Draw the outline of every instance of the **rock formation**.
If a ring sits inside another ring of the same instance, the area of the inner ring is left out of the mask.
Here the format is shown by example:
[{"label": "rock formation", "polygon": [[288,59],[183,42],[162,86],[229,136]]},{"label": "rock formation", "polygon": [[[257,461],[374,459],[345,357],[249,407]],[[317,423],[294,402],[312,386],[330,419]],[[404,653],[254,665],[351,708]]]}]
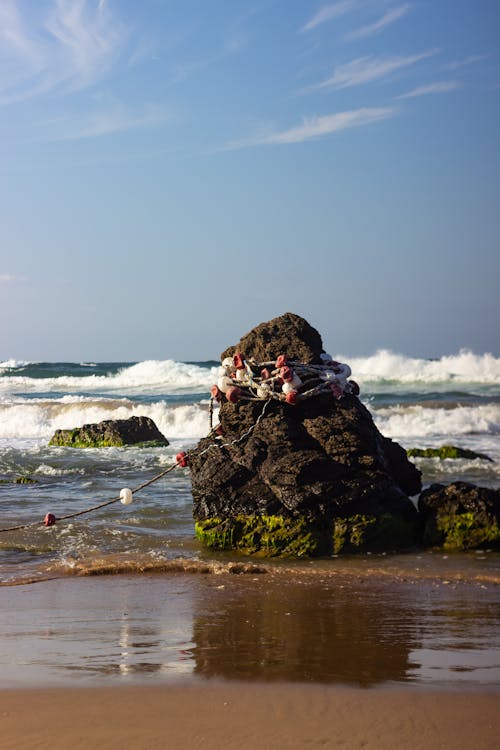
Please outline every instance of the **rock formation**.
[{"label": "rock formation", "polygon": [[425,546],[440,547],[447,549],[470,549],[480,547],[500,547],[500,490],[480,487],[464,482],[456,482],[446,486],[441,484],[433,484],[420,495],[418,505],[423,527],[423,542]]},{"label": "rock formation", "polygon": [[119,447],[127,445],[133,445],[145,447],[151,447],[168,446],[168,441],[159,430],[152,419],[142,416],[135,416],[125,420],[107,420],[93,424],[87,424],[82,427],[67,430],[61,429],[57,430],[49,442],[49,446],[63,446],[77,448],[88,448]]},{"label": "rock formation", "polygon": [[[274,398],[242,398],[233,403],[228,389],[227,397],[214,389],[220,401],[220,431],[202,439],[190,456],[196,535],[207,546],[218,549],[237,549],[268,555],[318,555],[360,550],[393,550],[411,547],[416,541],[419,527],[417,510],[409,497],[421,491],[420,474],[399,445],[381,435],[368,411],[357,397],[354,385],[324,387],[329,376],[321,370],[321,380],[307,374],[292,403]],[[222,354],[222,360],[241,352],[253,377],[268,375],[260,365],[275,362],[280,355],[299,373],[301,364],[316,365],[327,362],[320,334],[298,315],[287,314],[258,326]],[[311,398],[304,395],[312,392],[319,391]]]}]

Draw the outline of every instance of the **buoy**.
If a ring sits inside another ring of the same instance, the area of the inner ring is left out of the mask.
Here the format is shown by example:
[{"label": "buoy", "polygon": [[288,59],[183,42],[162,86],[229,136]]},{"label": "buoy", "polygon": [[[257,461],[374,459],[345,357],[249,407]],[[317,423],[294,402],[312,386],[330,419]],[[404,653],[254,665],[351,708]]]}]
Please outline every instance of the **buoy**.
[{"label": "buoy", "polygon": [[261,371],[261,372],[260,376],[262,380],[266,380],[271,378],[271,373],[268,368],[263,368]]},{"label": "buoy", "polygon": [[291,392],[291,391],[295,390],[294,386],[289,382],[285,382],[282,386],[282,392],[286,394]]},{"label": "buoy", "polygon": [[299,396],[298,392],[295,390],[290,390],[286,395],[286,403],[291,404],[289,405],[294,405],[297,403]]},{"label": "buoy", "polygon": [[228,401],[233,404],[238,402],[242,394],[242,392],[240,388],[236,386],[232,386],[227,389],[225,394]]},{"label": "buoy", "polygon": [[218,425],[218,426],[215,431],[216,433],[219,437],[223,437],[225,434],[224,430],[221,425]]},{"label": "buoy", "polygon": [[287,363],[286,356],[282,354],[278,356],[275,363],[275,367],[279,369],[280,368],[285,367]]},{"label": "buoy", "polygon": [[338,363],[334,363],[333,370],[339,379],[346,380],[351,374],[351,368],[346,364]]},{"label": "buoy", "polygon": [[176,460],[177,464],[183,468],[187,467],[188,465],[188,456],[186,452],[183,451],[176,454]]},{"label": "buoy", "polygon": [[222,398],[222,393],[219,388],[216,384],[214,384],[211,389],[211,394],[212,398],[216,400],[218,402],[220,402]]},{"label": "buoy", "polygon": [[343,396],[343,391],[341,387],[336,383],[331,382],[333,383],[329,383],[329,387],[331,391],[335,398],[339,399]]},{"label": "buoy", "polygon": [[132,491],[128,488],[123,488],[120,492],[120,502],[124,505],[130,505],[133,501],[133,495]]},{"label": "buoy", "polygon": [[240,352],[238,352],[234,354],[232,362],[233,362],[233,366],[238,370],[243,369],[245,369],[245,364],[244,355]]},{"label": "buoy", "polygon": [[284,382],[290,382],[293,378],[293,374],[294,374],[291,368],[287,366],[284,366],[280,368],[280,373],[279,371],[280,376]]},{"label": "buoy", "polygon": [[222,367],[225,369],[232,369],[233,365],[233,358],[231,357],[227,357],[222,360]]},{"label": "buoy", "polygon": [[350,386],[350,391],[352,395],[358,396],[360,393],[360,389],[359,384],[352,380],[349,380],[348,383]]},{"label": "buoy", "polygon": [[229,388],[233,386],[232,379],[226,376],[223,376],[218,379],[217,385],[220,391],[225,394]]},{"label": "buoy", "polygon": [[236,370],[236,380],[239,382],[247,382],[248,380],[248,374],[246,368],[242,369],[241,368]]},{"label": "buoy", "polygon": [[51,513],[47,513],[45,517],[43,522],[46,527],[50,526],[55,525],[56,521],[56,519],[55,515]]}]

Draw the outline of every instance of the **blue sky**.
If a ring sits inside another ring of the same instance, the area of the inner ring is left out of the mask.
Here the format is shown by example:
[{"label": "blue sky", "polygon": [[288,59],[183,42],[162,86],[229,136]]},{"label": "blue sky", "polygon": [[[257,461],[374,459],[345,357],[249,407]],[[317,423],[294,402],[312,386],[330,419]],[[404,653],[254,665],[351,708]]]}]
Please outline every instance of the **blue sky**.
[{"label": "blue sky", "polygon": [[437,356],[464,348],[500,355],[499,237],[500,233],[500,80],[499,51],[500,5],[497,0],[339,0],[325,3],[308,0],[0,0],[0,359],[85,360],[210,359],[256,324],[287,311],[300,313],[319,329],[329,350],[355,356],[385,348],[418,356]]}]

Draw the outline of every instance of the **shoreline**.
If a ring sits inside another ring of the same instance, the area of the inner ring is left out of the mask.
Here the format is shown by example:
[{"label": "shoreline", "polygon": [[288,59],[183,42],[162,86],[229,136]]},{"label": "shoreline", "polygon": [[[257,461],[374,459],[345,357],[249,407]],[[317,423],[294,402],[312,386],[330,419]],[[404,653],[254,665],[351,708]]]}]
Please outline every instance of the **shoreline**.
[{"label": "shoreline", "polygon": [[167,747],[172,750],[200,747],[206,750],[220,750],[237,747],[241,750],[267,749],[294,750],[310,747],[356,750],[403,750],[463,749],[488,750],[496,744],[500,729],[499,690],[444,690],[401,688],[380,688],[372,690],[315,685],[282,683],[231,683],[210,681],[204,684],[120,687],[25,689],[0,690],[0,730],[4,750],[31,750],[35,748],[60,750],[98,747],[102,750],[117,750],[126,747],[142,750]]}]

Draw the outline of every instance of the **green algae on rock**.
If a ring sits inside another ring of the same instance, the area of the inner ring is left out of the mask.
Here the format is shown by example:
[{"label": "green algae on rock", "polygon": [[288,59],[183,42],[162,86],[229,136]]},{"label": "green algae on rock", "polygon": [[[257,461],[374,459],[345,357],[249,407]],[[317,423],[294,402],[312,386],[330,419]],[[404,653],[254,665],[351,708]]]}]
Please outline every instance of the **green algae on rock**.
[{"label": "green algae on rock", "polygon": [[500,548],[500,490],[475,486],[464,482],[457,482],[446,486],[435,483],[421,494],[418,503],[423,529],[423,545],[429,547],[438,547],[448,550],[464,550],[485,547]]},{"label": "green algae on rock", "polygon": [[297,557],[322,555],[328,553],[328,543],[327,536],[317,525],[304,518],[291,519],[280,516],[250,515],[240,515],[228,519],[213,518],[197,521],[195,525],[196,537],[207,547],[218,550],[236,550],[251,554],[273,557]]},{"label": "green algae on rock", "polygon": [[493,462],[491,458],[485,454],[480,453],[470,450],[451,445],[444,445],[438,448],[427,448],[423,449],[419,448],[409,448],[406,452],[409,457],[437,458],[442,459],[458,459],[462,458],[474,460],[475,459],[480,459]]},{"label": "green algae on rock", "polygon": [[135,416],[125,420],[106,420],[99,423],[84,425],[80,428],[56,430],[48,445],[76,448],[96,448],[119,447],[130,445],[137,447],[161,447],[169,445],[168,441],[158,429],[153,420],[147,417],[139,417]]}]

